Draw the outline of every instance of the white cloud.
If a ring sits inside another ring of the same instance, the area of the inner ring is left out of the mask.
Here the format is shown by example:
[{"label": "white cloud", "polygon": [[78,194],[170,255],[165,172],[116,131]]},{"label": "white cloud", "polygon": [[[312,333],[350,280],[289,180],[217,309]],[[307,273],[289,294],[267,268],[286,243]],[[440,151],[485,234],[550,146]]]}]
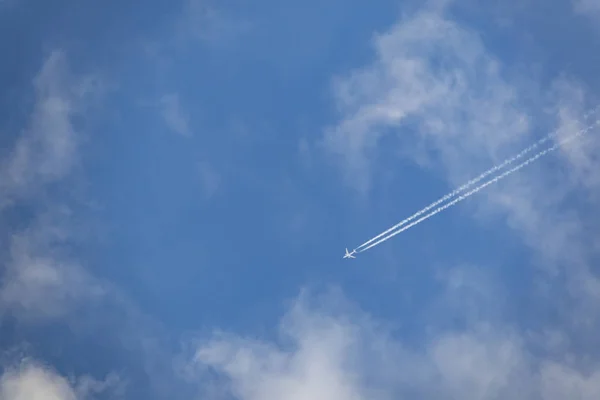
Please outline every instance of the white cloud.
[{"label": "white cloud", "polygon": [[122,398],[123,384],[117,375],[111,374],[104,381],[100,381],[88,376],[82,376],[77,379],[67,379],[49,367],[30,360],[23,360],[18,367],[8,367],[0,378],[0,400],[93,400],[98,395],[111,394],[111,399]]},{"label": "white cloud", "polygon": [[[365,377],[360,357],[361,347],[365,345],[363,341],[368,333],[348,321],[342,321],[324,314],[313,313],[306,309],[304,304],[298,303],[281,324],[282,341],[281,345],[225,335],[219,335],[212,340],[200,346],[196,354],[195,361],[200,369],[204,366],[212,367],[230,379],[230,389],[237,398],[243,400],[307,399],[320,400],[362,399],[369,394],[369,390],[361,380]],[[377,342],[369,344],[376,350]]]},{"label": "white cloud", "polygon": [[478,333],[448,334],[430,344],[428,354],[440,375],[441,381],[439,385],[451,397],[466,399],[507,398],[520,398],[524,393],[520,389],[525,389],[519,381],[519,373],[529,375],[526,363],[526,356],[517,337],[507,334],[491,334],[487,332],[483,334]]},{"label": "white cloud", "polygon": [[355,312],[334,312],[324,307],[315,308],[308,305],[305,298],[301,298],[282,320],[278,340],[260,340],[219,333],[199,345],[193,364],[206,384],[211,381],[209,371],[217,372],[217,379],[213,374],[213,382],[220,382],[223,399],[229,393],[239,400],[264,400],[287,399],[303,400],[368,399],[375,400],[405,398],[419,398],[427,400],[452,398],[469,399],[495,399],[552,400],[560,398],[593,399],[600,387],[600,383],[593,378],[600,372],[597,365],[586,371],[566,362],[562,362],[528,351],[526,339],[513,330],[483,323],[473,324],[463,332],[447,331],[439,332],[425,340],[422,346],[412,348],[398,339],[367,315]]},{"label": "white cloud", "polygon": [[187,116],[182,111],[178,95],[174,94],[170,94],[162,97],[160,102],[162,109],[162,115],[168,127],[175,132],[184,136],[191,136],[191,132]]},{"label": "white cloud", "polygon": [[37,365],[29,364],[18,370],[9,370],[5,372],[0,380],[0,399],[5,400],[77,400],[76,393],[67,380],[53,371]]}]

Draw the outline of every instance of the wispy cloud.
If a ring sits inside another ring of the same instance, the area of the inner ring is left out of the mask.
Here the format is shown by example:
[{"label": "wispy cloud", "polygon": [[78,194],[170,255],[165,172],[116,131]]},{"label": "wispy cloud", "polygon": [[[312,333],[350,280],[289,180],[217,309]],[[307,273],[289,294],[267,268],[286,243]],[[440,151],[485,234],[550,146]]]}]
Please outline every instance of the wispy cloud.
[{"label": "wispy cloud", "polygon": [[77,148],[79,140],[73,120],[83,109],[83,102],[97,87],[91,77],[78,78],[71,76],[64,52],[54,51],[48,57],[33,82],[35,93],[35,101],[29,123],[17,140],[12,151],[0,163],[0,187],[2,194],[0,198],[0,206],[10,203],[15,197],[34,195],[36,190],[63,179],[70,173],[77,162]]},{"label": "wispy cloud", "polygon": [[75,311],[81,304],[90,300],[99,299],[105,294],[105,288],[86,273],[75,260],[71,260],[63,253],[70,236],[65,224],[61,224],[61,215],[50,217],[43,216],[22,232],[13,232],[10,243],[9,254],[0,289],[0,311],[9,312],[22,320],[41,322],[66,316],[70,311]]},{"label": "wispy cloud", "polygon": [[596,0],[573,0],[573,4],[576,12],[580,13],[580,14],[596,18],[600,17],[600,3]]},{"label": "wispy cloud", "polygon": [[[323,140],[328,149],[340,158],[348,179],[358,190],[368,190],[374,153],[382,137],[393,128],[397,133],[398,142],[412,141],[411,149],[416,148],[415,139],[423,146],[451,149],[468,134],[470,140],[464,144],[470,153],[482,152],[494,154],[508,145],[518,142],[527,131],[529,122],[526,112],[519,110],[519,100],[514,88],[503,80],[499,63],[485,48],[477,34],[445,17],[443,13],[436,9],[422,11],[400,21],[388,31],[375,37],[374,42],[376,58],[373,64],[335,80],[335,96],[342,118],[337,125],[326,130]],[[457,161],[461,157],[460,153],[446,150],[443,155],[447,162]],[[410,135],[410,129],[401,128],[418,127],[421,136]],[[466,173],[455,170],[452,175],[464,177]]]},{"label": "wispy cloud", "polygon": [[191,35],[191,37],[208,45],[226,45],[239,38],[252,27],[251,23],[246,20],[238,18],[225,11],[211,1],[197,0],[186,0],[180,26],[185,35]]},{"label": "wispy cloud", "polygon": [[192,133],[190,129],[187,115],[183,111],[177,94],[169,94],[163,96],[160,101],[161,111],[163,117],[168,127],[175,132],[183,136],[191,136]]},{"label": "wispy cloud", "polygon": [[[9,331],[15,321],[22,335],[3,341],[8,346],[20,346],[48,328],[77,338],[74,348],[90,339],[95,347],[100,344],[106,348],[104,356],[120,362],[126,358],[129,363],[128,378],[140,371],[153,377],[150,382],[139,384],[161,399],[173,391],[174,371],[170,367],[171,355],[160,342],[164,336],[158,324],[149,318],[116,286],[99,278],[89,269],[82,253],[75,250],[82,240],[82,232],[89,233],[90,226],[82,227],[80,217],[75,211],[81,205],[70,195],[80,176],[75,173],[82,156],[80,144],[84,139],[79,123],[89,127],[95,111],[87,100],[102,91],[94,76],[70,74],[65,53],[58,51],[50,54],[33,81],[34,96],[32,111],[23,129],[14,133],[12,147],[1,154],[0,165],[0,221],[0,327]],[[0,398],[8,400],[37,399],[83,399],[106,398],[121,398],[116,395],[123,392],[122,379],[110,374],[106,380],[100,381],[76,371],[78,379],[68,375],[59,363],[55,364],[56,371],[26,359],[21,353],[9,360],[5,360],[5,352],[14,349],[3,349],[0,359],[0,368],[4,374],[1,379]],[[106,370],[118,370],[121,363]],[[43,352],[34,355],[43,359]]]},{"label": "wispy cloud", "polygon": [[[108,287],[90,275],[73,255],[71,247],[76,232],[72,230],[73,215],[68,190],[52,190],[55,186],[70,182],[79,159],[79,144],[83,139],[75,121],[82,121],[88,108],[87,100],[101,89],[93,76],[75,76],[70,73],[66,55],[60,51],[54,51],[47,58],[33,81],[34,95],[33,109],[24,129],[14,135],[13,147],[2,154],[0,162],[0,186],[2,193],[0,200],[0,217],[3,221],[20,220],[17,224],[1,224],[0,235],[3,239],[0,249],[2,263],[0,285],[0,326],[9,321],[17,321],[20,326],[46,326],[72,321],[71,317],[83,308],[106,298]],[[4,348],[0,368],[4,371],[0,381],[0,398],[10,400],[33,399],[65,399],[93,398],[115,383],[115,377],[104,383],[85,376],[75,381],[61,377],[57,372],[27,359],[4,360]],[[18,344],[26,342],[26,337],[20,337]]]},{"label": "wispy cloud", "polygon": [[13,149],[0,162],[0,184],[3,196],[0,200],[6,214],[14,211],[9,207],[23,201],[33,207],[34,218],[26,228],[1,233],[7,240],[7,247],[2,250],[7,252],[6,267],[0,288],[0,310],[13,312],[24,318],[42,318],[62,316],[65,311],[74,305],[75,298],[101,295],[102,289],[97,285],[93,284],[76,262],[68,261],[62,253],[64,245],[71,238],[67,227],[70,216],[69,207],[47,195],[49,187],[68,178],[77,163],[79,136],[73,120],[85,110],[85,101],[96,89],[92,77],[75,77],[70,74],[65,53],[55,50],[48,57],[33,82],[35,97],[32,113],[26,127],[16,139]]}]

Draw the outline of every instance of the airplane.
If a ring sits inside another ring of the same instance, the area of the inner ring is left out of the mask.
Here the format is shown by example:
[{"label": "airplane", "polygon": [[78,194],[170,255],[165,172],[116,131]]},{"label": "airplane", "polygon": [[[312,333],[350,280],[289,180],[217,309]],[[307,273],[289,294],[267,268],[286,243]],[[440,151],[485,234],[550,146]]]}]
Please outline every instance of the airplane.
[{"label": "airplane", "polygon": [[355,251],[357,250],[354,250],[350,253],[349,253],[347,248],[346,248],[344,257],[342,258],[356,258],[356,257],[352,255],[357,252]]}]

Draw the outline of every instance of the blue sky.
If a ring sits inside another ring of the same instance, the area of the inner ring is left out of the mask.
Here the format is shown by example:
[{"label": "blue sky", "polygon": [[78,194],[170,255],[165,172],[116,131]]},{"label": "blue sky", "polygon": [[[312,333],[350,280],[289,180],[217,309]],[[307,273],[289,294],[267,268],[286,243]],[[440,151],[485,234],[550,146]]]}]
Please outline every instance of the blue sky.
[{"label": "blue sky", "polygon": [[351,260],[342,260],[343,250],[362,243],[552,131],[557,139],[595,124],[599,114],[586,115],[599,101],[600,2],[593,0],[475,2],[471,0],[385,1],[356,4],[339,1],[149,1],[143,8],[132,2],[60,1],[44,4],[20,0],[0,0],[0,44],[4,55],[0,73],[0,399],[224,399],[253,400],[522,399],[526,400],[597,399],[600,395],[600,277],[598,128],[477,194]]}]

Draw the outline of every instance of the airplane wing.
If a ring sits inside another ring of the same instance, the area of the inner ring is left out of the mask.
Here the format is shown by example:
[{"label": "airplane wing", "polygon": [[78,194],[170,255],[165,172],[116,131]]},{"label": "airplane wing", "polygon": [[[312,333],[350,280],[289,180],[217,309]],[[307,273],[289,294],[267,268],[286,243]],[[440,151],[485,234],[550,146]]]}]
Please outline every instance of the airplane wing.
[{"label": "airplane wing", "polygon": [[345,252],[345,254],[343,258],[356,258],[353,254],[357,251],[355,250],[354,250],[350,253],[346,247]]}]

